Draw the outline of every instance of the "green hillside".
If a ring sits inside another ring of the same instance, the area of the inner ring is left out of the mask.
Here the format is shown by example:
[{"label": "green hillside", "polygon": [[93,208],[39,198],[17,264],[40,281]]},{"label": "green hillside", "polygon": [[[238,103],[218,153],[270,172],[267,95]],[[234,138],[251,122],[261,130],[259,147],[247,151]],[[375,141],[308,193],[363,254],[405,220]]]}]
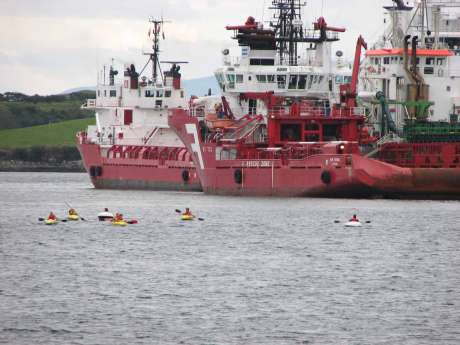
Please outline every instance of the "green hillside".
[{"label": "green hillside", "polygon": [[88,118],[93,116],[93,111],[81,109],[81,105],[85,102],[87,98],[95,98],[95,93],[90,91],[83,91],[65,95],[38,96],[40,95],[29,96],[19,93],[8,92],[4,94],[0,94],[0,130],[16,128],[22,128],[83,118]]},{"label": "green hillside", "polygon": [[0,130],[0,148],[20,148],[36,146],[75,146],[75,134],[79,131],[85,129],[89,125],[95,124],[94,118],[86,118],[84,119],[80,119],[61,122],[45,125],[22,128],[4,130]]}]

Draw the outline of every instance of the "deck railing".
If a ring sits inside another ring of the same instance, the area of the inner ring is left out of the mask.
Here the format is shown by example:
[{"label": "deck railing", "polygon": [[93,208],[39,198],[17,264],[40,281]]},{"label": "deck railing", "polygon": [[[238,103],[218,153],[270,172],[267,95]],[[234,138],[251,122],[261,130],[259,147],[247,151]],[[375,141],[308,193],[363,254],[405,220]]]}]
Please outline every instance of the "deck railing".
[{"label": "deck railing", "polygon": [[296,116],[307,117],[330,117],[328,116],[340,117],[365,116],[365,107],[341,108],[331,108],[330,106],[305,103],[301,103],[297,105],[292,105],[289,107],[284,106],[280,106],[272,107],[269,111],[269,116],[280,117]]}]

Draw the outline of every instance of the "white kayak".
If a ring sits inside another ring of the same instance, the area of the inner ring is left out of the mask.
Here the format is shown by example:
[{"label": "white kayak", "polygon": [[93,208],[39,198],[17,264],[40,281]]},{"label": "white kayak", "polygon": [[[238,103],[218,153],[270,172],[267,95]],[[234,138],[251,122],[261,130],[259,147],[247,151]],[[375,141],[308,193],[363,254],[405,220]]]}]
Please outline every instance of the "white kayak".
[{"label": "white kayak", "polygon": [[99,221],[104,221],[111,220],[115,217],[114,216],[112,213],[108,212],[102,212],[98,214],[98,217]]},{"label": "white kayak", "polygon": [[363,224],[359,221],[349,221],[343,225],[346,227],[362,227]]}]

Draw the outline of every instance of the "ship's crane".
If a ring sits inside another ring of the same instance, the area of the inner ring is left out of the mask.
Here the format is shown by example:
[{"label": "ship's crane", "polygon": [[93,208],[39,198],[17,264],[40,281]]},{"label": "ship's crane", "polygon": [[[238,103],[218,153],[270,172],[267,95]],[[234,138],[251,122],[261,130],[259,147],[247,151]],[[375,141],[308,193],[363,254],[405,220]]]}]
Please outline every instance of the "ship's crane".
[{"label": "ship's crane", "polygon": [[357,87],[359,71],[361,55],[362,48],[367,49],[367,44],[361,35],[357,40],[354,61],[352,74],[352,78],[350,83],[341,85],[340,87],[341,99],[341,103],[345,105],[350,108],[356,107]]},{"label": "ship's crane", "polygon": [[347,30],[344,28],[332,27],[328,26],[328,25],[324,17],[320,17],[317,21],[313,23],[314,25],[314,30],[319,30],[320,32],[320,42],[323,42],[328,40],[327,33],[327,31],[338,32],[344,33]]}]

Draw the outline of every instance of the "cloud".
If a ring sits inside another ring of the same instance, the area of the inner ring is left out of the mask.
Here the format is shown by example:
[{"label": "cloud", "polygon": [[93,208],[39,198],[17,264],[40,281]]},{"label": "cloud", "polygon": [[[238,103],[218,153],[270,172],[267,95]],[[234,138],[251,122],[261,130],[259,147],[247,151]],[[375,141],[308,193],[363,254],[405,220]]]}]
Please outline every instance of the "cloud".
[{"label": "cloud", "polygon": [[[169,19],[173,22],[166,26],[166,41],[162,41],[162,60],[186,60],[190,63],[182,68],[186,79],[211,75],[221,63],[221,51],[223,47],[233,47],[233,51],[238,51],[237,43],[230,39],[231,33],[224,29],[225,25],[243,23],[249,14],[259,18],[269,19],[268,5],[271,0],[154,0],[97,0],[0,0],[0,70],[2,74],[0,81],[0,92],[14,89],[28,93],[52,93],[82,85],[96,84],[97,67],[115,58],[118,63],[135,62],[140,70],[147,58],[141,54],[151,48],[147,38],[149,15]],[[304,20],[310,23],[323,13],[330,25],[348,27],[349,31],[342,36],[342,41],[334,46],[334,50],[344,50],[348,56],[352,56],[357,35],[362,33],[368,41],[376,40],[369,33],[379,33],[382,28],[382,13],[381,6],[390,0],[363,1],[359,0],[324,0],[323,12],[319,1],[310,1],[304,14]]]}]

